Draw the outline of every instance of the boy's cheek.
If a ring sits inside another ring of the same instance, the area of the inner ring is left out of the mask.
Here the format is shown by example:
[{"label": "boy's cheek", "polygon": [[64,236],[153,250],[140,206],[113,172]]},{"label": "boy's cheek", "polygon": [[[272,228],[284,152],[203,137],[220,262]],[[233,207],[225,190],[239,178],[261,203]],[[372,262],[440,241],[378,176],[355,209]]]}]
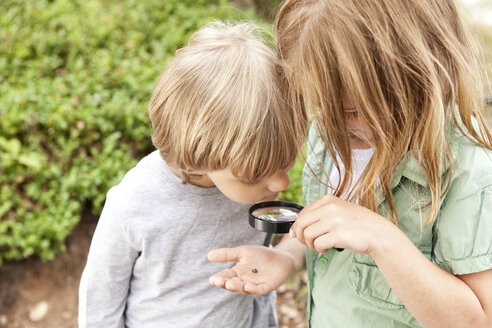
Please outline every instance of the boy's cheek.
[{"label": "boy's cheek", "polygon": [[273,194],[264,196],[266,195],[263,194],[258,192],[248,193],[235,192],[234,194],[229,193],[229,194],[224,193],[225,196],[234,201],[241,203],[255,203],[267,201],[272,201],[277,199],[278,197],[278,193]]},{"label": "boy's cheek", "polygon": [[224,195],[228,198],[234,201],[241,203],[255,203],[257,200],[258,195],[256,193],[252,192],[245,192],[244,190],[240,190],[240,188],[227,188],[221,189],[219,188]]}]

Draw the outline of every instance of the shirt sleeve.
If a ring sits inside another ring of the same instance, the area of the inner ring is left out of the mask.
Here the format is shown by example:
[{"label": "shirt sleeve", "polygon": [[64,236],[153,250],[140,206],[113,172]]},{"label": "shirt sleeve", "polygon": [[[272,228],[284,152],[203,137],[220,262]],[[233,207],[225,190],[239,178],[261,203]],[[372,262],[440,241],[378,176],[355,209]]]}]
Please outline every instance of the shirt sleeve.
[{"label": "shirt sleeve", "polygon": [[479,272],[492,268],[492,186],[487,186],[463,198],[449,201],[447,205],[442,208],[435,227],[435,239],[433,257],[433,261],[443,269],[455,275],[465,274]]},{"label": "shirt sleeve", "polygon": [[109,195],[93,236],[90,248],[86,266],[83,272],[79,288],[79,308],[78,319],[80,328],[101,327],[125,327],[124,313],[134,261],[138,256],[138,251],[133,247],[121,216],[116,210],[116,203],[109,201]]}]

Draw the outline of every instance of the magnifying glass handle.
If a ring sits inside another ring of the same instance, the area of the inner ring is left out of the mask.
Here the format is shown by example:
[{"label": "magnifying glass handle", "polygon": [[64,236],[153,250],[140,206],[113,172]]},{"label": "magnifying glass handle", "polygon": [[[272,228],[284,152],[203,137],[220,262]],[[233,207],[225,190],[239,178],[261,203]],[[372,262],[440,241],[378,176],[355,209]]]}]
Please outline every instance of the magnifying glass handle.
[{"label": "magnifying glass handle", "polygon": [[344,250],[344,248],[333,248],[337,251],[340,252]]},{"label": "magnifying glass handle", "polygon": [[271,233],[267,233],[265,237],[265,239],[263,245],[263,246],[268,247],[270,247],[272,242],[273,236],[275,234]]}]

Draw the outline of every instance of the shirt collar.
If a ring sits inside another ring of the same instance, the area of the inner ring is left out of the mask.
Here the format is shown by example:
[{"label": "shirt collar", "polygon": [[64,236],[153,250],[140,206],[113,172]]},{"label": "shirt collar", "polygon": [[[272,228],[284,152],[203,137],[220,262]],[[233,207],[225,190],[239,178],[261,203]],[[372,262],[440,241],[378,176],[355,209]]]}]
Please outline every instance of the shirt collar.
[{"label": "shirt collar", "polygon": [[[408,152],[396,167],[390,184],[391,188],[396,187],[403,177],[415,182],[424,187],[429,186],[423,169],[411,152]],[[451,159],[453,162],[457,155],[457,144],[456,139],[459,137],[460,133],[459,129],[453,124],[449,124],[445,130],[445,139],[447,140],[451,153]],[[439,169],[439,176],[442,178],[449,168],[449,164],[443,162]]]}]

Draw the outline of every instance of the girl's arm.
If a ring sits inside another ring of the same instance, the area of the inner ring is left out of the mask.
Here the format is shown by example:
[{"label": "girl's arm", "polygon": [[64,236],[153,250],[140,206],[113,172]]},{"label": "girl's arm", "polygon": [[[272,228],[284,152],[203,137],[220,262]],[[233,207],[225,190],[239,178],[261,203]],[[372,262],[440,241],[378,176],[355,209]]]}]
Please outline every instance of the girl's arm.
[{"label": "girl's arm", "polygon": [[426,258],[404,234],[396,226],[391,238],[382,238],[369,254],[372,256],[381,272],[398,297],[407,308],[424,327],[465,327],[488,328],[492,327],[492,270],[459,276],[455,276],[443,270]]},{"label": "girl's arm", "polygon": [[342,247],[352,251],[371,255],[390,286],[402,302],[417,320],[426,328],[439,327],[463,327],[490,328],[492,321],[492,270],[467,275],[455,276],[443,270],[428,260],[397,226],[378,214],[363,207],[342,200],[333,196],[325,196],[308,206],[302,211],[291,229],[291,235],[309,247],[323,253],[333,247]]},{"label": "girl's arm", "polygon": [[211,262],[228,262],[233,261],[237,263],[232,268],[224,270],[215,274],[209,278],[209,283],[224,289],[242,294],[264,295],[276,289],[293,273],[299,271],[304,267],[305,247],[296,240],[285,235],[281,242],[274,249],[261,246],[246,245],[233,248],[224,248],[212,250],[209,254],[208,257]]}]

